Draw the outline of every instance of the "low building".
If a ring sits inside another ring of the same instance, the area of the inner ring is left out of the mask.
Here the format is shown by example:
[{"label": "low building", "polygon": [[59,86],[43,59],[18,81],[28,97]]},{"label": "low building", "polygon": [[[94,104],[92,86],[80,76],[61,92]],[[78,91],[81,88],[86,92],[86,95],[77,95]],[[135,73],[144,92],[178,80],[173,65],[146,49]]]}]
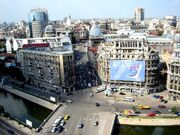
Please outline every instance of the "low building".
[{"label": "low building", "polygon": [[74,77],[75,79],[74,72],[74,57],[73,52],[71,49],[63,48],[65,47],[51,48],[42,46],[42,47],[38,46],[38,47],[33,46],[28,48],[28,47],[21,49],[20,48],[17,52],[17,56],[19,63],[20,61],[22,71],[24,76],[25,77],[27,82],[28,82],[32,85],[37,86],[40,88],[53,91],[53,92],[58,93],[72,91],[74,90],[74,86],[75,82]]},{"label": "low building", "polygon": [[101,43],[98,47],[98,53],[97,51],[98,57],[98,72],[101,79],[104,84],[114,86],[123,91],[127,91],[139,94],[147,94],[161,91],[162,89],[161,83],[159,81],[159,68],[158,66],[160,62],[159,56],[157,51],[154,50],[149,47],[148,46],[145,40],[141,39],[125,39],[120,38],[109,41],[111,42]]}]

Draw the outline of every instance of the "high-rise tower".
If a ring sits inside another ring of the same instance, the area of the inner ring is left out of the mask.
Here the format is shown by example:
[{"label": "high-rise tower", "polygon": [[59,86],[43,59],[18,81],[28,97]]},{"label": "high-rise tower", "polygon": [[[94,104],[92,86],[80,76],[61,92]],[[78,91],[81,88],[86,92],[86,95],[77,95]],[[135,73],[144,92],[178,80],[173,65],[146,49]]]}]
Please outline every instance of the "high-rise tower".
[{"label": "high-rise tower", "polygon": [[145,16],[144,18],[144,9],[142,8],[136,8],[135,13],[135,17],[134,15],[135,22],[139,23],[144,20]]},{"label": "high-rise tower", "polygon": [[34,8],[36,9],[31,9],[30,13],[29,14],[29,19],[30,33],[31,37],[41,37],[43,34],[44,30],[48,23],[48,11],[46,9],[38,8]]}]

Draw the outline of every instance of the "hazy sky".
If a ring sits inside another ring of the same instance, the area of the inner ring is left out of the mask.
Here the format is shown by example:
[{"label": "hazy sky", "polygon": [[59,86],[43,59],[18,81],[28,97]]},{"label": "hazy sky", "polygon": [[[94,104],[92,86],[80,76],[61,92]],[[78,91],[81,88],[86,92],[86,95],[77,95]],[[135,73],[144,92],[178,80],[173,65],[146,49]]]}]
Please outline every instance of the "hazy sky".
[{"label": "hazy sky", "polygon": [[88,18],[114,18],[129,17],[133,17],[134,15],[134,11],[136,7],[141,7],[145,9],[145,17],[163,17],[167,15],[173,15],[180,16],[180,0],[0,0],[0,23],[7,21],[5,22],[19,21],[23,20],[28,21],[28,14],[30,10],[31,9],[37,7],[46,8],[48,11],[50,20],[56,20],[64,18],[66,16],[71,15],[72,18],[76,18],[78,19],[83,18],[87,19]]}]

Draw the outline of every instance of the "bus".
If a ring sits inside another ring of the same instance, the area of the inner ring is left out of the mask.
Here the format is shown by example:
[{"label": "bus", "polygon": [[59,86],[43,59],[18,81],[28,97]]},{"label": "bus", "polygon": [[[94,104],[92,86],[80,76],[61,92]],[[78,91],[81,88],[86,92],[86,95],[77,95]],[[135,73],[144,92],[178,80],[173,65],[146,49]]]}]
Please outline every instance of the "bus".
[{"label": "bus", "polygon": [[124,101],[133,102],[134,102],[134,99],[131,97],[124,97]]}]

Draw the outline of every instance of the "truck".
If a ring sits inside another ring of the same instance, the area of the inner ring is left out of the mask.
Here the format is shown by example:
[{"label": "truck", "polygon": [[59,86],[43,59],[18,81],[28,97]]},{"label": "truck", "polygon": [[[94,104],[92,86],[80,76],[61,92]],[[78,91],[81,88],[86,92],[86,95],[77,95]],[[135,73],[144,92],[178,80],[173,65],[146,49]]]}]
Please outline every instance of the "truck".
[{"label": "truck", "polygon": [[141,109],[150,109],[150,106],[142,105],[138,105],[138,108]]}]

